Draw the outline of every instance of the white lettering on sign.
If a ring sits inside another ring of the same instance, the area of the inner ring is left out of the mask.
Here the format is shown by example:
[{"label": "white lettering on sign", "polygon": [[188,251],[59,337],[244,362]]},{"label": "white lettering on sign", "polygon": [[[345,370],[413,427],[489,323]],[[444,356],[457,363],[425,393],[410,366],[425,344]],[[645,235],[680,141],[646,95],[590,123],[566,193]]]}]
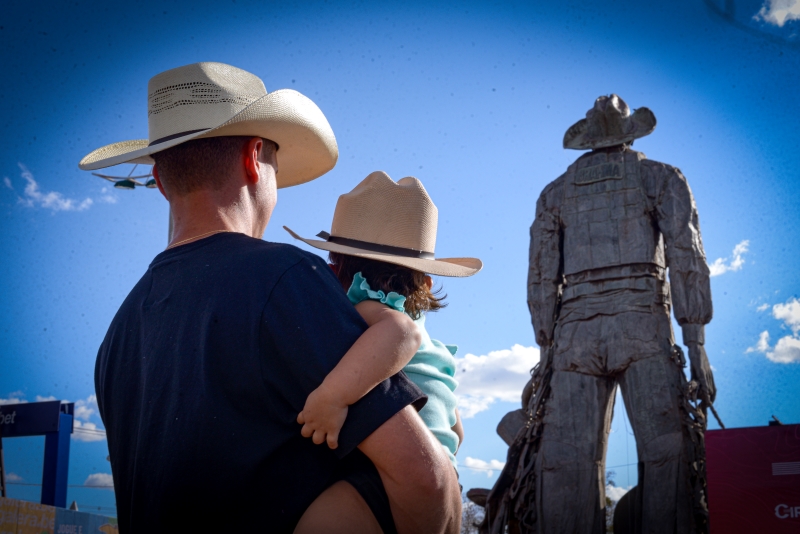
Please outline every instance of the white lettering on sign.
[{"label": "white lettering on sign", "polygon": [[780,504],[775,507],[775,516],[781,519],[792,518],[800,518],[800,506],[796,506],[792,507],[785,504]]},{"label": "white lettering on sign", "polygon": [[0,424],[14,424],[15,422],[14,420],[16,415],[16,411],[15,411],[10,414],[0,414]]}]

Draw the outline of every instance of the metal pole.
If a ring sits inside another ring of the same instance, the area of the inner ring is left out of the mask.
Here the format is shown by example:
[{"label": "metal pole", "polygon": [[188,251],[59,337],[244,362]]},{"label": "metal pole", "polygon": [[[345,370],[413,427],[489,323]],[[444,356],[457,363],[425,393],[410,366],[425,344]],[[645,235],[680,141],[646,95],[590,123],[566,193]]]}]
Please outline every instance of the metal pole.
[{"label": "metal pole", "polygon": [[2,442],[2,438],[0,435],[0,497],[7,498],[6,483],[5,469],[4,462],[4,458]]},{"label": "metal pole", "polygon": [[70,441],[73,425],[73,415],[60,413],[58,431],[45,433],[45,445],[41,504],[66,508],[68,470]]}]

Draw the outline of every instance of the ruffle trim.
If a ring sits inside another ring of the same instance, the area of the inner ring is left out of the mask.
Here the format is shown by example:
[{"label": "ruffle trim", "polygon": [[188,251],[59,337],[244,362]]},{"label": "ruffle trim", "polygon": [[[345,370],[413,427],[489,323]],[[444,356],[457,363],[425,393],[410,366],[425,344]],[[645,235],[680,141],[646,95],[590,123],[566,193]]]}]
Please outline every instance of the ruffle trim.
[{"label": "ruffle trim", "polygon": [[365,300],[375,300],[380,302],[401,313],[405,313],[404,305],[406,297],[395,292],[390,292],[386,294],[381,290],[375,291],[374,292],[360,271],[354,275],[353,281],[347,292],[347,297],[354,305]]}]

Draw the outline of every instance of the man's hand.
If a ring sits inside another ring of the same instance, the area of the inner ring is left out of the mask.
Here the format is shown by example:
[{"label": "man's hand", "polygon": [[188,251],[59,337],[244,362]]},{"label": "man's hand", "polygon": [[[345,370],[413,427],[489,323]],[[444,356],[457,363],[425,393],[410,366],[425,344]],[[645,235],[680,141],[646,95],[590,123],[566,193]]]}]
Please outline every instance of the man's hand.
[{"label": "man's hand", "polygon": [[303,409],[297,417],[297,422],[303,425],[301,432],[303,437],[311,437],[314,444],[321,444],[326,441],[330,449],[336,449],[338,445],[338,436],[347,416],[348,406],[344,401],[327,388],[324,382],[309,395]]},{"label": "man's hand", "polygon": [[698,343],[689,343],[687,346],[691,369],[691,379],[697,381],[700,387],[700,399],[705,401],[706,395],[710,402],[714,402],[716,395],[716,387],[714,381],[713,374],[703,345]]}]

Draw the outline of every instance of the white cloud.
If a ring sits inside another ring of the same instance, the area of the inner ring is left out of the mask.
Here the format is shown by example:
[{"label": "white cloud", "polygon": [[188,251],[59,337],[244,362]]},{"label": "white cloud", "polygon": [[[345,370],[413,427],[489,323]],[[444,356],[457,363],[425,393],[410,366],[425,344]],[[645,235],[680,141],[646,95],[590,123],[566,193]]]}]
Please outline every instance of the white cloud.
[{"label": "white cloud", "polygon": [[22,163],[19,163],[22,178],[27,182],[24,191],[24,197],[19,197],[19,203],[28,207],[40,207],[50,209],[54,211],[82,211],[88,209],[93,203],[92,198],[87,198],[81,201],[65,198],[61,193],[53,191],[47,192],[42,192],[32,174]]},{"label": "white cloud", "polygon": [[87,478],[84,482],[85,486],[101,487],[106,489],[113,490],[113,478],[111,474],[103,473],[93,473],[87,477]]},{"label": "white cloud", "polygon": [[766,0],[764,4],[759,11],[753,18],[762,21],[775,25],[779,27],[783,27],[787,21],[797,20],[800,19],[800,0]]},{"label": "white cloud", "polygon": [[605,492],[607,497],[613,502],[617,502],[629,491],[631,487],[628,488],[624,488],[617,486],[606,485]]},{"label": "white cloud", "polygon": [[499,471],[503,469],[506,463],[495,459],[493,459],[488,462],[467,456],[464,460],[463,466],[469,468],[486,471],[488,477],[492,477],[495,470]]},{"label": "white cloud", "polygon": [[767,311],[765,310],[769,309],[769,304],[765,303],[756,308],[757,311],[760,312]]},{"label": "white cloud", "polygon": [[769,335],[768,331],[764,331],[759,335],[759,339],[755,345],[746,349],[746,353],[759,352],[764,353],[768,351],[770,347],[769,344]]},{"label": "white cloud", "polygon": [[523,388],[530,378],[530,370],[539,360],[539,349],[516,344],[510,349],[493,351],[486,355],[479,356],[468,354],[462,358],[457,358],[456,377],[459,383],[456,393],[459,399],[459,408],[462,418],[470,418],[487,409],[496,401],[519,402]]},{"label": "white cloud", "polygon": [[13,187],[11,181],[8,177],[4,177],[4,179],[3,180],[6,187],[13,190]]},{"label": "white cloud", "polygon": [[91,442],[102,441],[106,439],[106,434],[105,430],[97,428],[97,424],[90,422],[83,422],[78,419],[73,419],[73,430],[72,439],[76,441],[85,442]]},{"label": "white cloud", "polygon": [[784,304],[778,304],[773,307],[773,314],[774,318],[783,321],[787,327],[789,327],[796,336],[800,330],[800,300],[793,298],[788,301]]},{"label": "white cloud", "polygon": [[12,472],[10,472],[6,474],[6,480],[8,483],[21,482],[24,480],[22,477]]},{"label": "white cloud", "polygon": [[719,258],[709,265],[710,273],[711,278],[725,273],[741,270],[744,264],[744,255],[749,249],[749,240],[743,240],[735,246],[732,252],[732,259],[727,258]]},{"label": "white cloud", "polygon": [[23,398],[25,394],[21,391],[17,391],[9,394],[9,398],[0,398],[0,405],[7,405],[18,404],[28,402]]},{"label": "white cloud", "polygon": [[112,190],[109,188],[104,186],[101,190],[101,195],[98,199],[99,202],[113,204],[117,203],[118,199],[115,195],[111,194]]},{"label": "white cloud", "polygon": [[98,409],[96,395],[90,395],[87,399],[75,401],[75,411],[74,409],[75,418],[85,421],[89,421],[90,417],[96,413],[98,413]]},{"label": "white cloud", "polygon": [[769,345],[770,336],[768,331],[763,331],[759,336],[757,343],[745,351],[749,353],[756,352],[762,353],[770,360],[776,363],[800,363],[800,301],[795,297],[782,304],[773,305],[772,314],[775,319],[783,322],[782,328],[791,330],[792,334],[781,337],[773,348]]},{"label": "white cloud", "polygon": [[36,395],[35,398],[35,402],[43,402],[57,400],[56,397],[52,396],[53,395],[48,396],[44,396]]},{"label": "white cloud", "polygon": [[766,352],[766,357],[776,363],[800,363],[800,338],[792,336],[783,336],[776,344],[774,350]]}]

